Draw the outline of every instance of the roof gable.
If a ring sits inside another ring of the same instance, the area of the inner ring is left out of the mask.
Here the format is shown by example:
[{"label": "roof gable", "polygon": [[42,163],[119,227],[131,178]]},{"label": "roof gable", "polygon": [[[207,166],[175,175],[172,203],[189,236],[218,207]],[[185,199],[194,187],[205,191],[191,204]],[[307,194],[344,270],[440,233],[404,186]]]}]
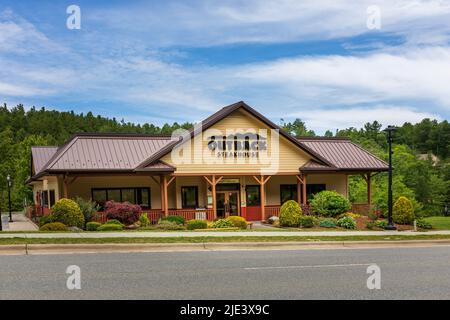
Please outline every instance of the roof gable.
[{"label": "roof gable", "polygon": [[32,172],[32,175],[38,174],[44,169],[46,164],[58,150],[58,147],[54,146],[36,146],[31,148],[32,166],[34,170],[34,172]]},{"label": "roof gable", "polygon": [[[302,144],[294,137],[282,129],[277,125],[242,101],[232,104],[221,109],[201,122],[201,129],[204,131],[210,128],[234,112],[240,109],[244,110],[272,129],[279,130],[280,135],[308,154],[318,162],[330,166],[334,166],[319,154],[312,150],[307,146]],[[167,155],[180,141],[175,141],[169,144],[158,152],[148,158],[140,164],[139,164],[137,168],[143,168]],[[188,132],[192,137],[200,133],[191,128]]]}]

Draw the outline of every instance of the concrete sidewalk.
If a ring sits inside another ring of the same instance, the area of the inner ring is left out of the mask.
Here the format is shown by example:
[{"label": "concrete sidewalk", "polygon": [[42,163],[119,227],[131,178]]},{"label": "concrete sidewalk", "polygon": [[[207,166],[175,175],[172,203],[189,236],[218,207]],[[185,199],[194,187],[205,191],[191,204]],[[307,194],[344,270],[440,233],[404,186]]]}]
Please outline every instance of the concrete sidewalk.
[{"label": "concrete sidewalk", "polygon": [[[5,225],[3,225],[3,231],[37,231],[38,227],[29,219],[22,213],[14,213],[13,212],[12,217],[13,222],[9,222]],[[2,216],[5,217],[8,215],[4,213],[3,212]]]},{"label": "concrete sidewalk", "polygon": [[183,237],[281,237],[311,237],[316,236],[325,237],[348,236],[404,236],[431,235],[450,235],[450,230],[443,230],[441,231],[415,232],[407,231],[317,231],[227,231],[168,231],[166,232],[154,231],[105,232],[81,232],[75,233],[71,232],[51,233],[0,233],[0,238],[86,238],[154,238]]}]

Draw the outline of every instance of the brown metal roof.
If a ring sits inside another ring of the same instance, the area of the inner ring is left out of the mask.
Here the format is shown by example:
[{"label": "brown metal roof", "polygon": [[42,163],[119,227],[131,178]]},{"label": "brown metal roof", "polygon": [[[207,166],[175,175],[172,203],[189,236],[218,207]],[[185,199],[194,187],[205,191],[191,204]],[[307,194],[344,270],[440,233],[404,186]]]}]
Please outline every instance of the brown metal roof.
[{"label": "brown metal roof", "polygon": [[81,135],[75,136],[72,140],[59,150],[47,165],[45,169],[49,171],[82,170],[131,170],[148,157],[162,148],[171,141],[169,136],[145,136],[119,135]]},{"label": "brown metal roof", "polygon": [[34,170],[34,174],[36,174],[40,173],[43,169],[45,165],[57,151],[59,147],[51,146],[36,146],[38,147],[33,147],[32,146],[31,151],[33,162]]},{"label": "brown metal roof", "polygon": [[[374,155],[347,139],[331,138],[332,139],[322,138],[309,138],[298,138],[299,141],[322,156],[338,170],[374,170],[383,171],[388,169],[388,164]],[[308,163],[300,169],[305,170],[309,170],[319,169],[317,170],[333,169],[332,167],[320,166],[312,163]]]}]

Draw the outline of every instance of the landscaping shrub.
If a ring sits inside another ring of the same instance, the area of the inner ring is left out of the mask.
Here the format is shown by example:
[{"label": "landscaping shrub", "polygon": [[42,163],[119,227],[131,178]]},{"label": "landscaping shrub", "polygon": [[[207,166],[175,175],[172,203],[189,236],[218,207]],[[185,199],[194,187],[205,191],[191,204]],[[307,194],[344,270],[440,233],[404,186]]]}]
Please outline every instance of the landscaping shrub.
[{"label": "landscaping shrub", "polygon": [[376,226],[376,222],[374,221],[369,221],[368,223],[367,221],[366,228],[370,230],[371,230],[375,228]]},{"label": "landscaping shrub", "polygon": [[122,225],[120,226],[124,227],[124,223],[123,225],[119,220],[115,219],[110,219],[106,221],[105,224],[113,224]]},{"label": "landscaping shrub", "polygon": [[300,221],[299,223],[301,227],[306,228],[312,228],[314,226],[315,222],[315,221],[314,217],[310,216],[302,216],[300,217]]},{"label": "landscaping shrub", "polygon": [[350,202],[342,195],[335,191],[330,191],[326,190],[318,193],[314,195],[310,203],[311,208],[314,214],[327,217],[335,217],[350,210],[351,206]]},{"label": "landscaping shrub", "polygon": [[42,226],[49,223],[54,222],[54,218],[53,215],[49,214],[50,215],[40,217],[39,221],[39,225]]},{"label": "landscaping shrub", "polygon": [[414,220],[414,211],[412,203],[408,198],[402,196],[398,198],[393,207],[393,211],[392,216],[394,222],[400,224],[411,224]]},{"label": "landscaping shrub", "polygon": [[212,224],[213,229],[214,228],[232,228],[234,227],[233,223],[229,220],[225,219],[220,219],[216,221]]},{"label": "landscaping shrub", "polygon": [[139,220],[141,227],[147,227],[151,225],[151,222],[146,213],[142,213],[139,218]]},{"label": "landscaping shrub", "polygon": [[337,225],[343,228],[348,229],[355,229],[356,227],[356,222],[353,218],[349,216],[345,216],[337,221]]},{"label": "landscaping shrub", "polygon": [[123,226],[121,224],[109,223],[110,224],[106,223],[97,228],[97,231],[118,231],[123,230]]},{"label": "landscaping shrub", "polygon": [[101,223],[96,222],[92,221],[87,223],[86,224],[86,230],[89,231],[97,231],[98,229],[101,225]]},{"label": "landscaping shrub", "polygon": [[377,214],[373,212],[369,212],[368,214],[368,218],[373,221],[377,220],[378,218]]},{"label": "landscaping shrub", "polygon": [[184,225],[185,221],[185,220],[182,216],[174,215],[170,215],[163,219],[171,222],[174,222],[180,225]]},{"label": "landscaping shrub", "polygon": [[140,206],[129,203],[130,202],[119,203],[112,201],[108,201],[105,205],[105,212],[108,219],[116,219],[125,225],[129,225],[133,224],[138,221],[142,210]]},{"label": "landscaping shrub", "polygon": [[247,222],[243,217],[237,216],[231,216],[226,219],[230,221],[232,221],[231,222],[235,228],[236,227],[240,229],[247,229]]},{"label": "landscaping shrub", "polygon": [[326,219],[325,219],[321,221],[320,221],[319,225],[320,227],[329,228],[335,228],[337,227],[337,223],[336,219],[330,218]]},{"label": "landscaping shrub", "polygon": [[80,197],[75,197],[75,201],[78,205],[84,217],[85,221],[85,223],[92,221],[93,218],[99,209],[99,205],[95,202],[90,200],[86,200]]},{"label": "landscaping shrub", "polygon": [[432,229],[432,224],[429,222],[423,219],[417,219],[416,224],[418,228],[425,229]]},{"label": "landscaping shrub", "polygon": [[380,228],[384,229],[388,224],[389,223],[385,220],[377,220],[375,223],[375,225],[379,228]]},{"label": "landscaping shrub", "polygon": [[85,222],[83,214],[80,209],[80,208],[76,202],[69,199],[63,198],[56,202],[52,209],[53,222],[60,222],[64,224],[69,227],[75,226],[81,229],[85,228]]},{"label": "landscaping shrub", "polygon": [[302,212],[301,208],[297,202],[293,200],[288,200],[290,201],[287,201],[281,206],[279,220],[281,226],[291,227],[295,227],[299,226],[300,222],[300,217],[302,216]]},{"label": "landscaping shrub", "polygon": [[185,230],[185,226],[181,225],[174,221],[162,220],[155,226],[156,229],[167,230]]},{"label": "landscaping shrub", "polygon": [[207,227],[207,222],[204,220],[200,220],[192,219],[194,220],[189,220],[187,223],[187,229],[189,230],[202,229],[206,229]]},{"label": "landscaping shrub", "polygon": [[40,227],[40,231],[67,231],[67,226],[64,224],[60,222],[50,222],[52,223],[48,223]]}]

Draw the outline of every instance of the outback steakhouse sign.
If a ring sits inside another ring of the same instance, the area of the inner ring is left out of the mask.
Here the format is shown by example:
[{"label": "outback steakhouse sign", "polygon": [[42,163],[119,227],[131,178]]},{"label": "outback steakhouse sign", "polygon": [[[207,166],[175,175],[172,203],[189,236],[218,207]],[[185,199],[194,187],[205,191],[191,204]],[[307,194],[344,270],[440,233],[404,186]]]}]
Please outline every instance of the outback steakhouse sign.
[{"label": "outback steakhouse sign", "polygon": [[209,150],[213,151],[217,157],[222,158],[255,158],[259,157],[259,151],[267,149],[267,139],[256,133],[247,132],[245,133],[238,133],[225,136],[211,136],[208,140],[208,146]]}]

